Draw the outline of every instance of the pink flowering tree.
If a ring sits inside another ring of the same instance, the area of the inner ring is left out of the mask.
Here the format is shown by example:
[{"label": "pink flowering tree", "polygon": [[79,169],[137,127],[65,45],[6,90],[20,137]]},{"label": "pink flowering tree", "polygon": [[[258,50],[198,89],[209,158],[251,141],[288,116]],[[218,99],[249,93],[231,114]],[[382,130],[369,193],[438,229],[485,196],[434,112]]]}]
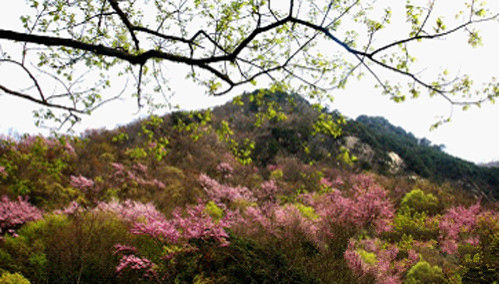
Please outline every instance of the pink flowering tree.
[{"label": "pink flowering tree", "polygon": [[408,250],[408,258],[398,258],[399,249],[394,245],[385,243],[378,239],[367,239],[359,241],[355,241],[351,239],[347,249],[344,254],[344,258],[348,266],[354,274],[358,277],[360,282],[369,279],[374,279],[376,283],[402,283],[402,278],[408,269],[419,261],[419,255],[413,250]]},{"label": "pink flowering tree", "polygon": [[239,201],[255,202],[256,199],[251,191],[247,187],[235,186],[231,186],[219,183],[215,180],[211,178],[204,174],[201,174],[199,178],[199,182],[206,193],[209,200],[213,200],[215,202],[219,205],[227,205],[231,202],[241,200]]},{"label": "pink flowering tree", "polygon": [[197,205],[188,207],[184,209],[178,208],[173,211],[171,218],[166,218],[162,215],[155,212],[152,208],[140,207],[142,213],[132,214],[116,205],[119,213],[130,220],[134,220],[130,232],[135,235],[147,237],[153,240],[158,247],[161,254],[155,256],[155,262],[141,255],[141,249],[129,246],[117,245],[116,250],[122,257],[117,268],[117,273],[133,270],[142,273],[144,278],[159,278],[165,281],[175,273],[175,261],[169,261],[180,256],[191,256],[196,255],[202,259],[207,257],[211,250],[229,245],[229,236],[226,231],[235,221],[237,217],[234,212],[225,212],[221,215],[213,216],[208,208],[208,204],[200,203]]},{"label": "pink flowering tree", "polygon": [[473,232],[476,227],[478,217],[481,212],[481,205],[478,203],[467,208],[460,206],[448,209],[444,215],[443,215],[439,224],[440,234],[440,239],[439,239],[442,251],[448,254],[456,254],[458,251],[458,246],[464,243],[468,243],[472,245],[478,245],[479,239]]},{"label": "pink flowering tree", "polygon": [[9,233],[15,236],[15,230],[25,223],[30,221],[34,221],[42,218],[42,212],[37,208],[29,203],[27,199],[28,198],[24,199],[20,197],[16,200],[11,200],[6,196],[2,196],[0,204],[0,239],[3,234]]},{"label": "pink flowering tree", "polygon": [[370,178],[362,175],[358,175],[350,192],[342,192],[335,190],[329,193],[314,197],[310,196],[306,198],[314,208],[323,221],[324,230],[330,232],[334,236],[338,231],[351,234],[361,230],[375,231],[376,235],[391,229],[390,225],[395,212],[394,207],[385,190]]},{"label": "pink flowering tree", "polygon": [[447,210],[440,220],[439,225],[440,234],[439,240],[441,251],[446,254],[458,256],[461,262],[468,267],[475,267],[475,269],[486,269],[484,270],[498,269],[498,210],[483,210],[478,202],[468,208],[461,206],[454,207]]},{"label": "pink flowering tree", "polygon": [[123,201],[114,200],[109,202],[99,202],[93,210],[97,211],[108,212],[112,212],[125,221],[131,223],[131,224],[142,221],[143,222],[151,222],[157,220],[164,220],[165,218],[163,214],[157,210],[155,206],[151,203],[146,203],[146,204],[136,201],[131,200],[127,200]]},{"label": "pink flowering tree", "polygon": [[[112,174],[108,178],[109,181],[111,181],[111,186],[112,186],[126,190],[123,192],[126,193],[127,198],[133,197],[139,192],[143,189],[154,190],[165,189],[166,185],[161,181],[151,175],[149,171],[147,166],[141,163],[135,163],[130,166],[120,163],[110,163]],[[136,189],[141,189],[139,191]]]},{"label": "pink flowering tree", "polygon": [[147,186],[161,189],[165,189],[165,184],[158,180],[149,176],[147,166],[140,163],[136,163],[130,168],[129,168],[122,164],[118,163],[112,163],[111,165],[114,172],[113,174],[113,178],[120,182],[125,183],[129,185]]},{"label": "pink flowering tree", "polygon": [[230,163],[224,162],[222,162],[217,165],[216,169],[221,175],[223,179],[227,179],[231,177],[233,173],[234,170]]},{"label": "pink flowering tree", "polygon": [[8,175],[7,171],[6,171],[5,167],[1,166],[0,167],[0,180],[7,177]]}]

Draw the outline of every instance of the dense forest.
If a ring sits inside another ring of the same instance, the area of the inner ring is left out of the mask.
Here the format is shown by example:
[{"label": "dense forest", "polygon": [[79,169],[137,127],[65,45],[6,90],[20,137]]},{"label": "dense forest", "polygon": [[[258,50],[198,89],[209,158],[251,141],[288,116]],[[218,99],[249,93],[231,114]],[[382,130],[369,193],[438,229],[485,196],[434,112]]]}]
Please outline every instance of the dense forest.
[{"label": "dense forest", "polygon": [[[211,111],[176,112],[162,117],[153,116],[113,130],[89,130],[81,136],[43,137],[39,136],[3,137],[0,144],[0,283],[480,283],[492,283],[498,280],[498,169],[482,168],[444,153],[441,148],[388,123],[385,119],[361,116],[356,120],[346,120],[338,113],[321,109],[295,95],[267,92],[255,92],[245,94]],[[395,152],[404,161],[396,171],[391,165],[389,152]],[[356,137],[356,143],[347,146],[349,137]]]}]

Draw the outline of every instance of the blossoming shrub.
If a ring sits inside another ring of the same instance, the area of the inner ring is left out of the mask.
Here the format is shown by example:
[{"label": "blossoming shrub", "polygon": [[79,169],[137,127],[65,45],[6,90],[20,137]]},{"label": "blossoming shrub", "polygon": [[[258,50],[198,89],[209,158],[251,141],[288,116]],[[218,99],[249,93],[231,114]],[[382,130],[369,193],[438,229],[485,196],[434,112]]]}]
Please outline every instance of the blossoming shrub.
[{"label": "blossoming shrub", "polygon": [[228,204],[233,201],[242,200],[250,202],[254,202],[256,200],[252,193],[248,188],[244,187],[237,186],[235,187],[227,185],[221,184],[206,175],[202,174],[199,179],[200,183],[205,191],[207,195],[208,199],[220,204]]},{"label": "blossoming shrub", "polygon": [[169,279],[179,273],[177,265],[172,265],[173,263],[180,262],[190,263],[194,265],[213,252],[214,248],[227,246],[229,236],[225,229],[231,225],[235,217],[232,212],[224,212],[224,216],[218,218],[214,218],[209,214],[214,204],[209,205],[208,210],[205,204],[201,203],[194,206],[190,206],[184,209],[178,208],[172,212],[172,218],[168,219],[161,216],[146,216],[145,219],[135,221],[130,232],[136,235],[148,237],[155,241],[161,254],[151,255],[156,259],[152,259],[141,255],[141,251],[138,247],[137,250],[123,251],[119,250],[119,254],[122,255],[120,262],[116,269],[117,273],[136,271],[141,273],[144,279]]},{"label": "blossoming shrub", "polygon": [[6,196],[2,196],[0,202],[0,242],[2,239],[2,235],[7,233],[15,235],[15,230],[25,223],[31,221],[37,220],[42,218],[42,212],[37,208],[29,203],[27,199],[20,197],[16,200],[11,200]]},{"label": "blossoming shrub", "polygon": [[442,251],[448,254],[457,254],[458,246],[466,242],[477,246],[478,240],[477,235],[473,234],[477,224],[477,219],[481,211],[481,205],[478,203],[467,208],[460,206],[448,209],[444,215],[443,215],[439,224],[440,232],[440,242]]},{"label": "blossoming shrub", "polygon": [[330,232],[333,237],[337,232],[342,232],[348,235],[352,235],[361,230],[368,230],[378,234],[387,231],[391,229],[390,224],[394,215],[394,208],[392,203],[389,199],[385,190],[377,184],[370,177],[359,175],[355,177],[355,182],[350,192],[345,193],[335,190],[329,193],[312,198],[311,202],[317,213],[323,220],[324,229]]},{"label": "blossoming shrub", "polygon": [[350,269],[359,277],[358,281],[366,281],[373,279],[378,283],[400,283],[401,279],[409,268],[418,261],[418,256],[415,251],[410,250],[408,254],[408,258],[402,258],[398,257],[399,249],[394,245],[385,243],[378,239],[367,239],[358,241],[351,240],[347,249],[343,255]]}]

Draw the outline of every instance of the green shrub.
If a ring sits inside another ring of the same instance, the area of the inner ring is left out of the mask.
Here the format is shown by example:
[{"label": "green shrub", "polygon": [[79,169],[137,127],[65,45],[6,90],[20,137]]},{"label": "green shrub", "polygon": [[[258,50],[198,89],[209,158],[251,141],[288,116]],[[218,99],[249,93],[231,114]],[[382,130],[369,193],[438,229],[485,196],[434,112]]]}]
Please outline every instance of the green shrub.
[{"label": "green shrub", "polygon": [[224,215],[224,211],[212,201],[209,201],[205,206],[205,212],[213,218],[217,220],[220,220]]},{"label": "green shrub", "polygon": [[416,264],[407,272],[404,284],[428,284],[437,283],[435,284],[447,283],[441,268],[437,266],[431,266],[428,262],[424,261],[420,261]]},{"label": "green shrub", "polygon": [[357,249],[356,251],[365,263],[372,265],[377,263],[378,262],[376,254],[372,252],[369,252],[363,249]]},{"label": "green shrub", "polygon": [[438,212],[438,200],[435,196],[430,193],[426,195],[422,190],[418,189],[414,189],[407,193],[403,198],[400,205],[400,211],[407,211],[413,213],[426,213],[432,215]]},{"label": "green shrub", "polygon": [[30,284],[30,281],[29,281],[20,274],[18,273],[12,273],[4,272],[0,277],[0,284]]},{"label": "green shrub", "polygon": [[[204,256],[199,254],[189,254],[184,256],[184,258],[180,258],[176,268],[178,273],[175,281],[193,283],[195,279],[199,281],[202,279],[210,283],[318,283],[316,279],[308,275],[305,270],[291,264],[287,259],[277,248],[265,247],[251,240],[237,237],[232,234],[230,245],[226,247],[212,247],[213,251],[207,251]],[[210,276],[211,282],[206,278]]]},{"label": "green shrub", "polygon": [[421,240],[425,241],[433,239],[437,239],[439,234],[439,223],[437,218],[432,218],[428,217],[426,213],[411,213],[407,211],[399,212],[395,217],[393,221],[393,230],[387,233],[390,239],[394,240],[398,240],[405,234],[411,237],[416,240]]},{"label": "green shrub", "polygon": [[[5,237],[4,241],[0,246],[0,268],[12,271],[18,271],[35,283],[103,283],[116,282],[116,276],[115,271],[119,256],[113,254],[115,244],[120,243],[133,243],[135,237],[130,234],[128,226],[112,214],[104,213],[88,212],[69,217],[65,215],[46,215],[44,219],[27,224],[18,230],[18,237]],[[129,280],[134,283],[134,278]]]},{"label": "green shrub", "polygon": [[302,216],[306,218],[311,220],[315,220],[319,218],[319,215],[317,215],[315,210],[313,207],[304,205],[305,204],[299,203],[294,203],[294,207],[295,207],[298,209]]},{"label": "green shrub", "polygon": [[485,283],[492,283],[499,280],[499,249],[499,233],[498,218],[496,214],[487,213],[481,215],[477,221],[477,226],[474,232],[479,236],[479,245],[475,246],[468,244],[459,245],[460,265],[464,272],[462,278],[465,283],[472,283],[476,282]]}]

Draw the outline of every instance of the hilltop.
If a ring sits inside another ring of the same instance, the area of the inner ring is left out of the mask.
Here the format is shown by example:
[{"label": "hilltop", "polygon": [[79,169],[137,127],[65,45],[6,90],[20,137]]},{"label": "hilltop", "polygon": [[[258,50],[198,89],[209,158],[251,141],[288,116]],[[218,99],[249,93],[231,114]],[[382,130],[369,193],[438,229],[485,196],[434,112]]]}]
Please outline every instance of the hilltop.
[{"label": "hilltop", "polygon": [[[407,176],[427,178],[436,182],[451,182],[458,187],[495,200],[498,196],[498,169],[486,168],[450,155],[443,151],[444,145],[432,145],[430,141],[424,138],[419,138],[399,127],[393,125],[383,117],[372,117],[361,115],[355,120],[347,119],[339,137],[330,137],[323,135],[314,135],[313,123],[318,114],[311,104],[298,95],[278,94],[267,94],[257,106],[255,94],[250,93],[241,96],[246,106],[242,107],[229,103],[214,109],[215,118],[231,121],[238,135],[256,140],[255,150],[252,156],[256,162],[265,165],[274,162],[277,155],[294,156],[306,163],[311,161],[323,163],[333,166],[339,165],[332,157],[338,157],[341,146],[346,146],[357,159],[353,166],[353,170],[371,170],[381,174],[392,176]],[[252,123],[259,111],[265,110],[270,106],[285,114],[288,119],[281,121],[275,119],[270,121],[262,127],[254,127]],[[337,118],[341,116],[337,111],[322,110]]]}]

